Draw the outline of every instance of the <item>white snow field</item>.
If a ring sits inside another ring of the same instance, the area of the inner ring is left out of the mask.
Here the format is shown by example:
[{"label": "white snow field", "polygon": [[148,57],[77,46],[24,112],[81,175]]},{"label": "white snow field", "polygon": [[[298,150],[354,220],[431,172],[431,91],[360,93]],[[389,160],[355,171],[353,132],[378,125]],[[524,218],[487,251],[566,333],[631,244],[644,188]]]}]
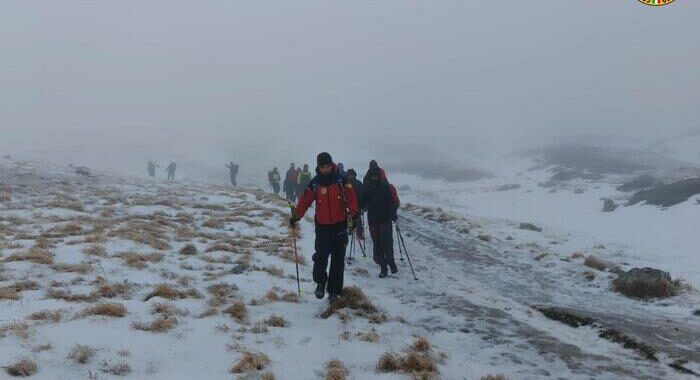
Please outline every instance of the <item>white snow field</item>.
[{"label": "white snow field", "polygon": [[[695,287],[700,286],[697,252],[697,209],[694,200],[665,210],[650,206],[622,207],[612,213],[602,213],[600,197],[614,195],[614,185],[580,183],[583,194],[537,187],[548,174],[546,169],[528,172],[523,163],[510,163],[495,178],[467,183],[449,183],[389,172],[389,179],[398,186],[405,184],[399,221],[418,281],[413,278],[407,260],[399,261],[399,274],[380,280],[367,241],[368,259],[357,249],[345,271],[345,307],[327,315],[328,301],[315,299],[311,271],[314,232],[311,216],[302,221],[298,242],[302,296],[298,297],[292,236],[287,224],[288,206],[284,200],[254,188],[232,188],[193,182],[168,182],[97,174],[83,176],[64,166],[5,160],[0,163],[0,364],[3,378],[25,371],[36,379],[423,379],[473,380],[499,374],[509,379],[693,379],[700,370],[700,320],[697,294],[691,290],[666,300],[641,302],[611,291],[612,273],[583,266],[583,256],[594,255],[626,269],[633,266],[651,266],[669,271]],[[556,310],[596,321],[576,328],[547,317],[541,310]],[[542,226],[542,233],[518,229],[520,221]],[[493,191],[505,183],[517,183],[522,187],[507,191]],[[325,368],[332,359],[339,359],[346,370]]]}]

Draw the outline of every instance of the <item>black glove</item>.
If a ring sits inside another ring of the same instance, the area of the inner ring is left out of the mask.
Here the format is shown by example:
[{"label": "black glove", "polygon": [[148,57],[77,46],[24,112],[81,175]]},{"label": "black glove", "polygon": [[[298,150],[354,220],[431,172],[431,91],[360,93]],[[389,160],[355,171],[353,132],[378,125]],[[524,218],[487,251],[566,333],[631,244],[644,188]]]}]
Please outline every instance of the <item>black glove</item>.
[{"label": "black glove", "polygon": [[289,224],[291,228],[295,228],[296,227],[296,223],[299,219],[295,216],[291,216],[289,220]]},{"label": "black glove", "polygon": [[398,218],[397,214],[398,213],[394,212],[391,217],[391,219],[394,223],[395,222],[399,219]]}]

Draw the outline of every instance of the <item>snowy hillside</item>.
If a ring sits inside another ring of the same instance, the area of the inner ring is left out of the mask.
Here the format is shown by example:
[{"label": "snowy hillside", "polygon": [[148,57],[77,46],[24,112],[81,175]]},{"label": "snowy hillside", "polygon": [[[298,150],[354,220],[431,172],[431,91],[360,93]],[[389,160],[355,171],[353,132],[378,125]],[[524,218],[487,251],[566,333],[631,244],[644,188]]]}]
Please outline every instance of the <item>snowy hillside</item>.
[{"label": "snowy hillside", "polygon": [[[398,275],[379,280],[377,266],[357,251],[355,261],[346,267],[345,292],[339,304],[313,298],[311,276],[314,230],[309,216],[302,223],[298,241],[302,294],[298,297],[291,230],[287,227],[288,205],[279,198],[252,188],[238,189],[195,183],[170,183],[103,175],[79,176],[71,168],[5,160],[0,165],[0,359],[4,377],[26,371],[37,379],[361,379],[488,379],[500,373],[510,379],[691,379],[700,369],[700,316],[693,315],[699,297],[688,291],[667,300],[646,302],[627,298],[609,289],[613,273],[583,266],[584,259],[591,254],[625,267],[641,264],[662,268],[698,287],[697,260],[687,252],[697,238],[684,235],[697,225],[692,203],[664,211],[643,205],[603,214],[599,197],[611,193],[599,183],[578,194],[536,186],[550,173],[513,167],[513,173],[466,184],[421,180],[411,175],[389,174],[393,183],[411,185],[400,192],[403,200],[399,221],[418,280],[414,280],[406,260],[401,260]],[[575,329],[551,316],[562,310],[595,322]],[[639,219],[661,214],[655,233]],[[497,192],[497,188],[519,177],[521,188]],[[669,217],[687,219],[688,225],[672,222],[680,231],[668,232]],[[520,221],[542,225],[544,232],[520,229]]]}]

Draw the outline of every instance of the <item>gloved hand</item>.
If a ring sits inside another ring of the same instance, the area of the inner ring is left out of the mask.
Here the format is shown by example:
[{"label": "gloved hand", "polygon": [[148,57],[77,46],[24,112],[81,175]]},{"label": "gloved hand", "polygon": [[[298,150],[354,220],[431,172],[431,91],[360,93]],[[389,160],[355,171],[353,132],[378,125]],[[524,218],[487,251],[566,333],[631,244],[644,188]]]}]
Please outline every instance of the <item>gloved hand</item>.
[{"label": "gloved hand", "polygon": [[294,215],[292,216],[291,216],[289,220],[289,224],[291,228],[295,228],[296,227],[296,223],[299,219]]},{"label": "gloved hand", "polygon": [[353,217],[349,217],[347,222],[347,226],[350,231],[354,231],[355,227],[356,226],[355,221]]},{"label": "gloved hand", "polygon": [[396,222],[398,219],[397,213],[393,213],[391,217],[392,222]]}]

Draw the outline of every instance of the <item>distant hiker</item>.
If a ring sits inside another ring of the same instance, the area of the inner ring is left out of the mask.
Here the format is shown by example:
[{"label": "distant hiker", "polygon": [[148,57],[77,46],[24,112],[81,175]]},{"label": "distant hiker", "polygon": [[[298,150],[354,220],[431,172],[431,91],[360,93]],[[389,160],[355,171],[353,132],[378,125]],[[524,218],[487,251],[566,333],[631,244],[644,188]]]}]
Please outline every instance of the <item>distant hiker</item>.
[{"label": "distant hiker", "polygon": [[176,163],[175,162],[171,162],[166,168],[167,173],[167,179],[170,180],[174,180],[175,176],[176,167]]},{"label": "distant hiker", "polygon": [[286,173],[284,183],[283,185],[285,194],[286,194],[286,199],[292,202],[296,201],[296,184],[297,174],[295,164],[291,162],[290,167]]},{"label": "distant hiker", "polygon": [[156,168],[158,168],[160,166],[150,161],[148,163],[148,173],[150,177],[154,178],[156,173]]},{"label": "distant hiker", "polygon": [[343,177],[346,177],[347,175],[347,173],[344,168],[344,164],[343,163],[339,163],[337,164],[338,170],[338,174]]},{"label": "distant hiker", "polygon": [[[313,256],[313,279],[316,284],[315,296],[320,299],[324,297],[324,293],[327,288],[330,301],[341,295],[343,287],[345,252],[348,241],[347,230],[357,212],[357,200],[352,185],[338,174],[337,167],[332,161],[330,154],[323,152],[317,156],[316,176],[311,180],[298,201],[295,214],[289,219],[292,226],[302,218],[313,202],[315,202],[315,252]],[[326,272],[330,255],[330,271]]]},{"label": "distant hiker", "polygon": [[307,187],[312,178],[312,174],[309,170],[308,164],[304,164],[303,168],[304,169],[299,172],[297,179],[297,195],[301,195],[306,187]]},{"label": "distant hiker", "polygon": [[239,165],[235,164],[231,161],[228,165],[227,163],[226,166],[229,170],[230,174],[230,179],[232,186],[236,187],[237,185],[236,177],[238,173],[239,169]]},{"label": "distant hiker", "polygon": [[[351,168],[347,172],[347,178],[348,182],[352,184],[358,200],[362,198],[363,192],[363,184],[356,178],[357,174],[355,170]],[[361,217],[355,221],[355,232],[358,239],[364,240],[364,228]],[[364,211],[361,207],[359,210],[359,215],[361,215]]]},{"label": "distant hiker", "polygon": [[386,278],[389,266],[392,274],[399,272],[394,259],[392,222],[397,221],[397,212],[400,202],[395,187],[388,182],[384,170],[374,165],[367,173],[362,196],[359,203],[361,209],[367,210],[367,221],[373,243],[373,259],[380,267],[380,278]]},{"label": "distant hiker", "polygon": [[279,195],[280,189],[280,183],[281,179],[277,166],[272,169],[273,170],[268,172],[268,180],[275,194]]}]

